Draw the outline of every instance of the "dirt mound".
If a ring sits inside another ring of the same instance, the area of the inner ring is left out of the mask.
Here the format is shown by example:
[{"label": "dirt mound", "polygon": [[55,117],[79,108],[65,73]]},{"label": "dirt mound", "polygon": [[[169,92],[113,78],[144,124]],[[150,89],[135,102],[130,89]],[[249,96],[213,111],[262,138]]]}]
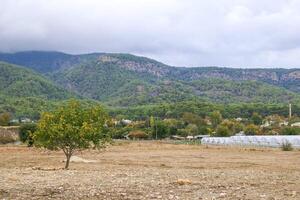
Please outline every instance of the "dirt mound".
[{"label": "dirt mound", "polygon": [[[95,163],[98,161],[94,160],[90,160],[84,159],[80,157],[76,156],[73,156],[70,158],[70,162],[79,163]],[[65,160],[62,162],[66,162],[66,160]]]}]

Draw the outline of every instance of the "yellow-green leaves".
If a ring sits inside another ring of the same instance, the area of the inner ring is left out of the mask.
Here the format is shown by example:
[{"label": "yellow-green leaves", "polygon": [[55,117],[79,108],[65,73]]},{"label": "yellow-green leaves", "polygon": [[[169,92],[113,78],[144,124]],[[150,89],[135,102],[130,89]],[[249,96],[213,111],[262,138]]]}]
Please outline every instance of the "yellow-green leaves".
[{"label": "yellow-green leaves", "polygon": [[69,149],[74,150],[79,149],[83,149],[91,147],[98,147],[102,142],[106,140],[108,136],[105,131],[105,123],[108,119],[108,115],[105,113],[104,109],[100,106],[89,107],[81,105],[78,101],[71,100],[68,104],[59,108],[55,111],[51,113],[43,113],[39,122],[38,123],[38,129],[35,134],[34,138],[38,146],[44,147],[50,149]]}]

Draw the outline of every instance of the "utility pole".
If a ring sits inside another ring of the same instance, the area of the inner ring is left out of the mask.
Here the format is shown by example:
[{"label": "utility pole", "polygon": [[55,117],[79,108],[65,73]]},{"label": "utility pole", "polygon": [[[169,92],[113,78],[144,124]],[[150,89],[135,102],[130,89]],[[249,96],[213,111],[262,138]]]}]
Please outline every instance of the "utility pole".
[{"label": "utility pole", "polygon": [[292,115],[292,106],[290,102],[289,104],[289,119],[291,119]]},{"label": "utility pole", "polygon": [[157,116],[155,121],[155,125],[156,129],[155,127],[156,135],[156,141],[158,139],[157,136],[158,136],[157,133]]}]

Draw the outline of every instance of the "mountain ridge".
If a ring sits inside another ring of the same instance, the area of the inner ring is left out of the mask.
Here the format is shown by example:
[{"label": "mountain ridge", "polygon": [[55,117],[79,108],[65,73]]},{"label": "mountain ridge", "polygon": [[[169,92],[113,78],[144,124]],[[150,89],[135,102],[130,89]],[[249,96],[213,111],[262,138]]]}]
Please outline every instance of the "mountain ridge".
[{"label": "mountain ridge", "polygon": [[44,75],[58,85],[81,96],[101,101],[111,106],[136,106],[152,104],[177,102],[190,100],[205,101],[209,101],[217,103],[231,103],[242,102],[246,103],[257,102],[279,103],[294,102],[299,102],[300,88],[300,69],[265,69],[261,68],[253,69],[244,69],[217,67],[201,67],[195,68],[177,67],[173,67],[149,58],[129,54],[107,53],[98,53],[71,55],[59,52],[48,52],[30,51],[7,55],[8,54],[0,54],[0,60],[4,60],[8,62],[17,62]]}]

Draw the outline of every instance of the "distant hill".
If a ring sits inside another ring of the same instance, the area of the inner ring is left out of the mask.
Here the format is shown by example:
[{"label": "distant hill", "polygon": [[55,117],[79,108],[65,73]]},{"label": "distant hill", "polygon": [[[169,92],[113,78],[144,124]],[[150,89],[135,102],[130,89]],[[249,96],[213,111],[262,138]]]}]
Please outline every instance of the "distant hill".
[{"label": "distant hill", "polygon": [[31,70],[15,65],[7,63],[0,62],[0,90],[2,95],[6,95],[12,97],[30,97],[32,96],[37,97],[41,97],[49,99],[57,99],[57,100],[69,98],[74,97],[74,94],[56,85],[51,81],[39,74]]},{"label": "distant hill", "polygon": [[299,102],[300,84],[300,69],[242,69],[211,67],[201,67],[195,68],[173,67],[145,57],[140,57],[128,54],[96,53],[91,54],[73,55],[57,52],[46,52],[33,51],[11,54],[0,54],[0,60],[4,60],[8,62],[20,64],[41,73],[50,79],[56,84],[79,95],[104,102],[108,105],[115,106],[122,106],[126,107],[131,106],[165,103],[179,102],[188,100],[207,101],[218,103],[276,103]]},{"label": "distant hill", "polygon": [[253,80],[265,82],[299,92],[300,90],[300,69],[266,69],[262,68],[250,69],[245,68],[241,69],[235,68],[205,67],[196,67],[192,68],[178,67],[172,67],[145,57],[140,57],[129,54],[97,53],[76,55],[72,55],[60,52],[34,51],[24,51],[26,52],[8,53],[0,53],[0,60],[28,67],[42,73],[51,73],[62,69],[66,69],[74,66],[75,65],[87,64],[92,61],[92,62],[99,61],[103,63],[112,63],[122,68],[132,71],[145,74],[150,74],[160,78],[191,81],[189,80],[198,80],[202,78],[219,78],[229,80]]},{"label": "distant hill", "polygon": [[78,98],[79,96],[60,87],[54,84],[52,81],[33,71],[19,66],[3,62],[0,62],[0,111],[9,111],[13,113],[19,113],[24,112],[24,116],[27,113],[37,113],[42,110],[42,107],[48,107],[49,100],[53,102],[64,100],[71,98]]}]

